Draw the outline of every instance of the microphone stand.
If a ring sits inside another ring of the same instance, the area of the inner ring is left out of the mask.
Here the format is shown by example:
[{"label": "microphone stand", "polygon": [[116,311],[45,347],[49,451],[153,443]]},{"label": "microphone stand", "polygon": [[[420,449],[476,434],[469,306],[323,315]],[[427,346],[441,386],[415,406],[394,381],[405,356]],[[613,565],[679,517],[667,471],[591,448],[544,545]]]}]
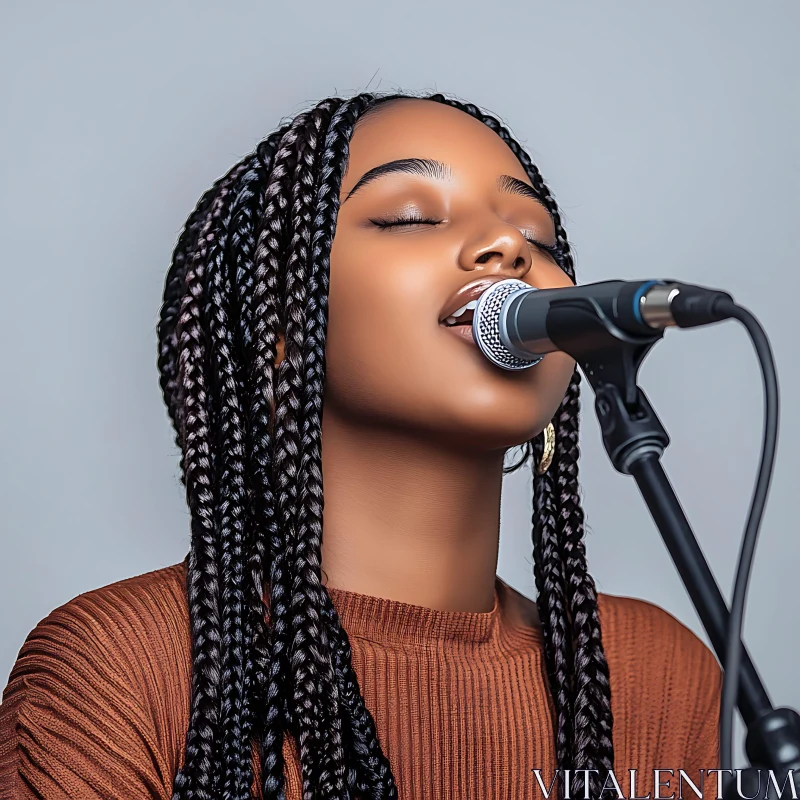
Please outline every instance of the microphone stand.
[{"label": "microphone stand", "polygon": [[[663,336],[663,330],[654,330],[652,335],[637,336],[621,331],[591,299],[577,298],[552,302],[547,317],[548,336],[556,347],[574,358],[595,392],[595,408],[601,429],[605,448],[614,467],[620,473],[633,476],[657,526],[720,662],[724,661],[729,610],[659,459],[671,441],[643,391],[637,384],[638,370],[649,351]],[[796,779],[789,770],[800,772],[800,714],[788,707],[774,708],[747,651],[743,647],[737,704],[747,729],[745,748],[751,766],[741,771],[741,795],[731,774],[723,784],[723,798],[766,796],[761,788],[759,769],[772,770],[782,787],[787,774],[800,786],[800,773]]]}]

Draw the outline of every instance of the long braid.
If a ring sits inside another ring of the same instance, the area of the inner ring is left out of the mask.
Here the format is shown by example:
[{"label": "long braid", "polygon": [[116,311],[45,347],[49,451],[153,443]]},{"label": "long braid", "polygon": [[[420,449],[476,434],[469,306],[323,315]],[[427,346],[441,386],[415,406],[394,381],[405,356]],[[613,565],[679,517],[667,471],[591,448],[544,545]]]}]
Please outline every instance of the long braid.
[{"label": "long braid", "polygon": [[[314,259],[313,240],[319,213],[320,170],[323,162],[326,140],[333,115],[344,101],[336,99],[314,108],[297,174],[295,202],[296,236],[293,256],[298,262],[307,265],[302,274],[304,281],[303,350],[300,356],[301,379],[300,440],[298,471],[299,490],[296,544],[292,555],[295,566],[295,590],[292,596],[292,618],[299,630],[317,629],[320,633],[316,649],[311,649],[314,641],[309,641],[310,657],[320,654],[318,684],[297,682],[295,698],[319,713],[314,733],[318,761],[320,797],[342,797],[345,791],[346,756],[342,736],[342,721],[325,620],[322,616],[320,573],[322,507],[320,442],[322,393],[324,386],[317,364],[325,353],[320,344],[320,322],[317,293],[319,285]],[[303,639],[296,636],[293,642],[293,654],[300,654],[296,664],[303,665]],[[317,702],[311,697],[302,697],[302,690],[307,684],[318,695]],[[310,617],[310,622],[299,622],[305,617]]]},{"label": "long braid", "polygon": [[284,789],[283,744],[286,727],[289,723],[288,682],[289,609],[287,596],[291,588],[289,556],[290,543],[286,538],[287,529],[278,509],[287,503],[273,482],[280,479],[280,466],[274,463],[277,450],[270,434],[270,420],[274,407],[276,436],[280,435],[281,419],[286,413],[285,406],[277,402],[275,395],[275,367],[277,339],[280,333],[281,263],[286,247],[285,211],[290,201],[290,180],[295,169],[294,144],[297,129],[305,122],[306,114],[293,121],[282,137],[272,161],[265,191],[264,209],[257,237],[251,310],[253,325],[253,355],[250,374],[253,385],[251,412],[253,459],[255,466],[254,496],[259,524],[267,539],[270,575],[269,580],[269,656],[264,694],[265,708],[262,736],[262,785],[265,798],[282,797]]},{"label": "long braid", "polygon": [[235,196],[221,230],[209,255],[207,316],[212,342],[212,373],[217,379],[212,382],[219,437],[220,469],[218,492],[222,613],[222,638],[220,718],[220,785],[223,796],[232,800],[248,800],[253,779],[250,741],[251,731],[250,708],[245,688],[245,677],[249,650],[246,605],[247,534],[246,530],[247,496],[247,478],[245,448],[244,390],[241,372],[234,354],[238,343],[233,297],[233,283],[239,259],[248,257],[240,248],[249,245],[236,236],[227,250],[232,217],[237,219],[237,226],[242,224],[242,215],[246,214],[261,176],[255,159],[251,159],[248,168],[234,189]]},{"label": "long braid", "polygon": [[[252,777],[251,740],[261,745],[264,716],[266,675],[269,671],[269,635],[265,619],[268,609],[264,599],[264,566],[266,557],[264,539],[256,529],[257,510],[254,505],[254,497],[263,497],[267,508],[272,509],[268,456],[258,464],[253,456],[264,458],[259,448],[253,448],[249,411],[253,401],[247,366],[253,338],[250,300],[255,276],[256,225],[264,209],[264,187],[275,148],[285,132],[284,127],[264,140],[248,160],[248,170],[239,185],[228,223],[230,230],[228,259],[230,264],[225,288],[228,296],[220,296],[232,330],[227,342],[240,357],[232,360],[233,374],[225,377],[237,387],[239,414],[245,424],[230,446],[237,449],[236,463],[247,462],[242,475],[245,493],[245,507],[241,522],[241,544],[237,543],[223,573],[223,609],[230,617],[229,626],[236,646],[224,650],[224,669],[234,669],[243,689],[228,698],[223,694],[222,734],[224,746],[222,766],[224,797],[249,797]],[[267,433],[264,446],[269,450]],[[226,603],[228,595],[236,601]]]},{"label": "long braid", "polygon": [[[239,169],[238,163],[215,182],[203,195],[186,221],[172,254],[171,265],[165,281],[165,289],[157,329],[157,337],[159,342],[157,364],[162,395],[176,434],[176,443],[181,451],[183,450],[181,438],[183,426],[178,379],[178,354],[177,323],[180,311],[187,261],[195,250],[200,229],[205,222],[211,204],[221,188],[230,182]],[[181,459],[181,482],[186,483]]]},{"label": "long braid", "polygon": [[[554,499],[553,476],[548,472],[534,479],[534,576],[538,594],[537,603],[543,631],[545,658],[555,713],[555,742],[557,767],[568,768],[572,761],[573,707],[571,634],[567,612],[567,601],[564,570],[558,539],[559,535],[557,512]],[[565,797],[563,781],[558,781],[559,799]]]},{"label": "long braid", "polygon": [[[568,602],[572,621],[572,636],[575,641],[574,756],[581,769],[599,770],[590,774],[589,798],[599,798],[608,771],[613,769],[612,716],[608,666],[603,650],[595,584],[587,568],[584,538],[584,515],[577,492],[579,449],[578,434],[580,373],[576,370],[557,417],[556,434],[559,445],[559,456],[553,463],[558,489],[558,506],[563,556],[566,569]],[[585,773],[578,773],[573,786],[576,795],[583,796]]]},{"label": "long braid", "polygon": [[[267,754],[266,762],[267,760],[267,768],[265,768],[265,772],[266,780],[264,785],[265,787],[265,792],[269,792],[272,787],[270,787],[269,782],[268,768],[270,761],[269,756],[269,752],[268,742],[265,742],[265,751]],[[277,613],[277,604],[271,601],[271,605],[273,609],[273,618],[277,618],[278,614]],[[303,759],[304,772],[308,772],[307,767],[308,762],[300,756],[302,761]],[[332,237],[331,233],[328,233],[327,238],[328,242],[332,241]],[[300,626],[297,626],[297,620],[293,618],[292,622],[295,626],[295,629]],[[274,760],[279,763],[280,759],[279,754]],[[273,225],[273,229],[277,229],[277,225]],[[281,406],[280,402],[277,403],[279,409]],[[291,337],[287,337],[287,344],[288,346],[288,341]],[[328,669],[329,673],[331,669],[329,664]],[[276,465],[276,472],[280,472],[278,470]],[[328,717],[333,716],[330,714],[328,714]],[[280,781],[280,777],[278,777],[277,780]],[[333,714],[334,717],[339,715]],[[274,661],[273,666],[274,668]],[[327,259],[327,253],[326,256]],[[334,737],[335,740],[335,734]],[[335,792],[335,786],[334,789]]]},{"label": "long braid", "polygon": [[[280,234],[267,236],[263,241],[277,279],[280,304],[276,310],[280,329],[284,332],[284,355],[276,373],[273,449],[273,483],[278,526],[272,544],[271,587],[270,600],[272,629],[271,669],[269,694],[287,701],[291,695],[290,678],[294,671],[290,661],[290,649],[296,630],[291,614],[294,571],[292,552],[295,546],[297,503],[297,478],[299,394],[297,360],[303,342],[296,337],[298,324],[302,329],[302,307],[298,308],[294,295],[294,278],[285,267],[293,233],[290,218],[299,145],[308,116],[304,113],[296,119],[281,141],[273,166],[272,181],[280,181],[280,188],[274,195],[279,206]],[[296,726],[296,705],[289,702],[290,717],[272,726],[275,747],[281,746],[287,722]],[[307,782],[311,755],[304,738],[300,753],[304,777]],[[273,773],[266,775],[268,782],[283,780]],[[282,763],[282,757],[275,753],[274,764]],[[297,727],[292,730],[298,739]]]},{"label": "long braid", "polygon": [[302,489],[301,463],[303,454],[301,438],[303,387],[303,359],[305,350],[307,281],[313,207],[316,184],[314,169],[320,132],[330,119],[331,103],[323,103],[310,112],[293,136],[295,169],[291,179],[291,202],[286,224],[291,233],[284,270],[284,306],[282,318],[285,335],[284,357],[278,372],[278,389],[275,423],[277,429],[275,465],[279,495],[279,513],[286,530],[285,539],[289,544],[289,573],[292,579],[289,609],[292,633],[289,652],[293,686],[294,732],[297,737],[303,765],[303,795],[312,796],[315,786],[323,790],[319,762],[326,749],[321,721],[321,692],[319,667],[326,656],[318,651],[322,648],[322,634],[314,582],[320,580],[313,573],[314,562],[308,559],[306,533],[299,524],[299,496]]},{"label": "long braid", "polygon": [[[330,253],[339,205],[339,192],[349,149],[349,140],[356,122],[374,100],[368,95],[362,95],[349,101],[339,108],[331,123],[322,157],[312,249],[312,270],[309,282],[308,333],[305,364],[307,392],[305,396],[303,429],[304,459],[301,508],[310,536],[309,552],[316,556],[321,552],[322,522],[321,412],[324,381],[324,349],[326,340]],[[397,790],[389,764],[379,745],[373,718],[365,706],[351,662],[351,653],[346,633],[340,624],[328,592],[320,586],[325,624],[322,634],[332,639],[336,688],[346,709],[347,735],[355,750],[356,762],[347,772],[348,790],[369,793],[370,797],[396,798]],[[318,580],[319,564],[314,566],[314,577]],[[336,765],[340,775],[344,764]],[[334,677],[327,670],[325,678]]]},{"label": "long braid", "polygon": [[208,382],[208,346],[203,324],[201,301],[209,243],[214,240],[213,225],[224,212],[229,193],[228,187],[223,185],[212,203],[208,217],[201,229],[198,247],[186,269],[184,289],[177,326],[178,366],[178,390],[182,396],[183,443],[187,499],[191,512],[192,544],[189,561],[187,588],[191,617],[193,645],[193,695],[184,766],[175,779],[175,797],[191,796],[204,800],[212,798],[215,789],[214,778],[217,773],[221,630],[219,570],[219,543],[216,531],[216,512],[214,504],[215,466],[212,451],[209,389]]},{"label": "long braid", "polygon": [[[273,506],[269,460],[269,430],[263,432],[255,445],[251,413],[247,414],[246,449],[249,460],[247,472],[248,502],[245,531],[247,555],[246,571],[249,576],[245,586],[247,613],[245,633],[248,656],[245,663],[245,696],[250,708],[252,730],[260,744],[263,727],[267,676],[269,672],[269,634],[266,623],[268,608],[264,600],[264,573],[267,556],[264,536],[260,535],[255,523],[260,511],[269,514]],[[272,134],[257,147],[256,160],[260,166],[258,184],[240,193],[238,213],[232,220],[235,264],[235,306],[238,310],[238,344],[242,359],[239,368],[248,412],[253,408],[255,401],[246,366],[252,359],[253,336],[250,298],[254,295],[255,269],[256,225],[263,216],[265,201],[263,189],[277,145],[288,128],[284,127]],[[254,497],[263,498],[263,504],[256,509]],[[267,519],[266,530],[271,525]]]}]

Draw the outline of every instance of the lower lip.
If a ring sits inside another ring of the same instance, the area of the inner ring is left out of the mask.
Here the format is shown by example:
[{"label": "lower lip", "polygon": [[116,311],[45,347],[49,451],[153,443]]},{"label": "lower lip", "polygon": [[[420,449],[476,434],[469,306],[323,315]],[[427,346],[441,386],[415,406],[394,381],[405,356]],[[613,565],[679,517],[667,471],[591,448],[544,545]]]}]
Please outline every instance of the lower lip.
[{"label": "lower lip", "polygon": [[452,326],[442,325],[442,327],[460,339],[469,343],[475,346],[475,341],[473,335],[473,331],[472,324],[465,325],[456,325]]}]

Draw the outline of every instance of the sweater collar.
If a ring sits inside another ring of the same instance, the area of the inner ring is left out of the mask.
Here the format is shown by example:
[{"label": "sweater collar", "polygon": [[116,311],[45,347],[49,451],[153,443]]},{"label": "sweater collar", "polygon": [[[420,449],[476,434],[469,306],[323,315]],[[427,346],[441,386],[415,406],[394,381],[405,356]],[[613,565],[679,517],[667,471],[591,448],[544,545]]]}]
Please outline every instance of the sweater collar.
[{"label": "sweater collar", "polygon": [[359,593],[335,587],[326,587],[344,629],[349,635],[381,644],[396,644],[425,645],[435,641],[479,644],[501,636],[533,642],[541,640],[541,631],[537,628],[525,627],[511,623],[504,612],[505,588],[497,575],[494,582],[492,611],[476,612],[441,610]]}]

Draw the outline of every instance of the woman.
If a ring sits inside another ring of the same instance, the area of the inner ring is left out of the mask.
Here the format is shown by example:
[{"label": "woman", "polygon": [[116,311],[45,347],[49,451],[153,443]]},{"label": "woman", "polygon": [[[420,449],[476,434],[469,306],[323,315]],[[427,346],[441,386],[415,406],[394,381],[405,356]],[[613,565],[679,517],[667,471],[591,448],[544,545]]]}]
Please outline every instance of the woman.
[{"label": "woman", "polygon": [[[190,216],[173,254],[158,333],[161,387],[177,436],[191,517],[192,547],[186,562],[79,596],[40,623],[24,644],[0,707],[2,797],[249,798],[534,798],[551,785],[556,769],[573,770],[570,795],[598,797],[611,769],[624,795],[653,793],[653,769],[683,769],[697,783],[700,769],[717,768],[717,718],[721,674],[711,650],[666,611],[644,601],[597,593],[586,564],[577,476],[579,372],[566,354],[550,353],[534,368],[510,373],[491,366],[470,339],[470,302],[495,281],[514,277],[539,288],[571,285],[574,264],[556,203],[527,154],[495,118],[447,97],[362,96],[324,100],[271,135],[211,188]],[[535,604],[495,576],[504,455],[519,444],[533,460]]]}]

